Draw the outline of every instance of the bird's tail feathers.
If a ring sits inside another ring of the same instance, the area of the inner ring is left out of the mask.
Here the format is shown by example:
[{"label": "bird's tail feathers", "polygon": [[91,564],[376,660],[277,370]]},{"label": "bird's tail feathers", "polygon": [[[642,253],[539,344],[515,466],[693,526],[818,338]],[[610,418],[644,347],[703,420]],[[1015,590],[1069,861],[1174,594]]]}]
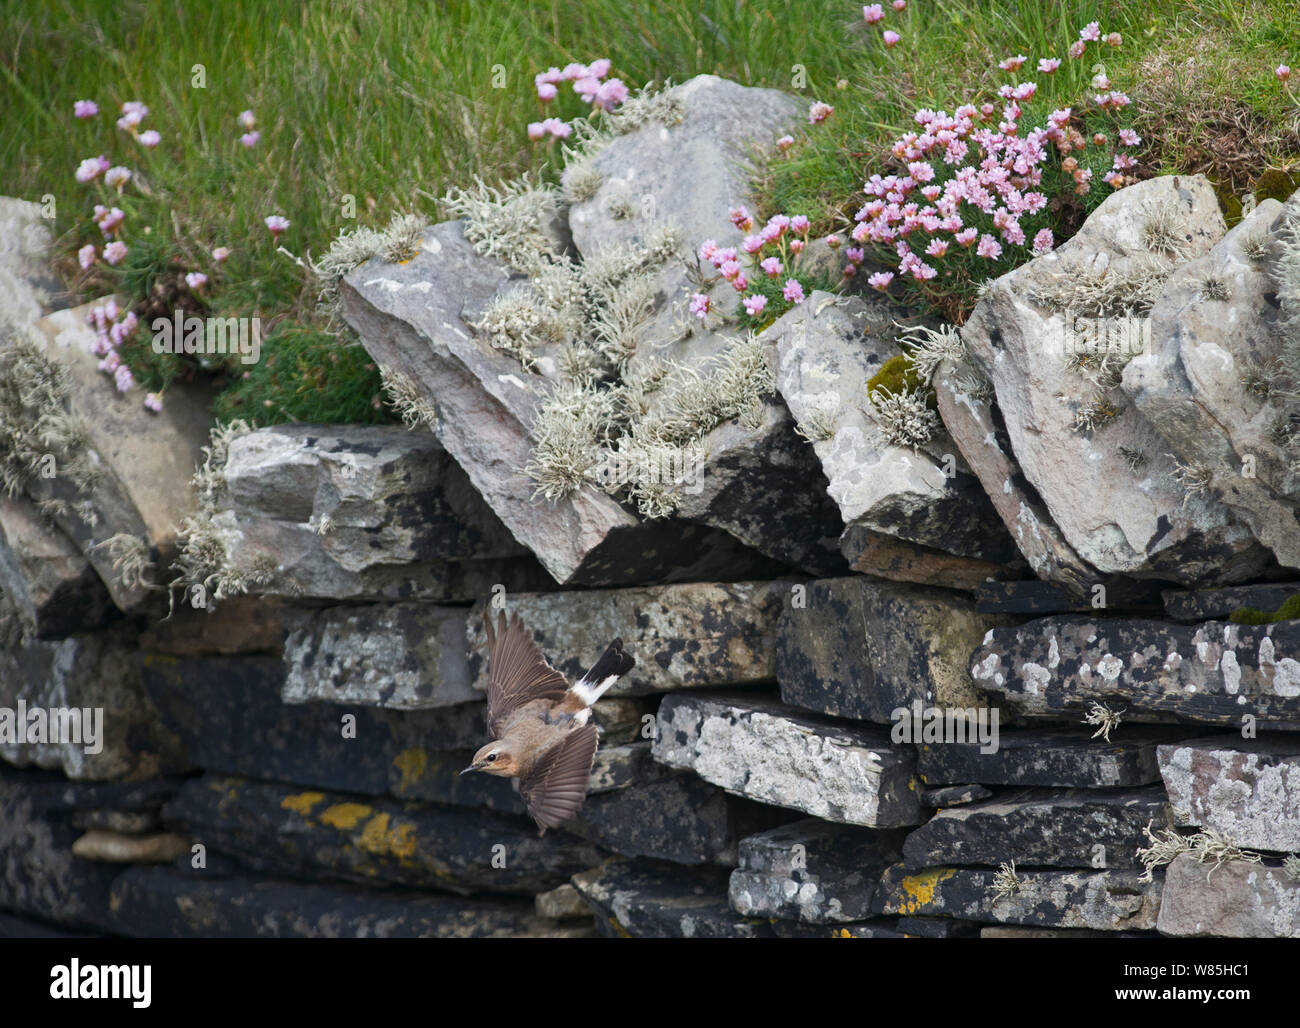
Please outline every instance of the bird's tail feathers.
[{"label": "bird's tail feathers", "polygon": [[623,651],[621,638],[612,641],[600,658],[584,676],[570,688],[570,692],[576,695],[585,706],[591,706],[621,677],[630,671],[635,665],[634,659]]}]

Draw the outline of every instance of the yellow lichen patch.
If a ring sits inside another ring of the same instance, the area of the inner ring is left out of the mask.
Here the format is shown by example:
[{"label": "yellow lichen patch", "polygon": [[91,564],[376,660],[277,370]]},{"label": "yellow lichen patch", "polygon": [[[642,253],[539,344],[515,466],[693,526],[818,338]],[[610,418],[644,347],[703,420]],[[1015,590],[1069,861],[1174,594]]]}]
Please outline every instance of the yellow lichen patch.
[{"label": "yellow lichen patch", "polygon": [[370,815],[373,808],[368,805],[352,803],[340,803],[331,806],[321,813],[320,819],[323,823],[341,830],[350,830],[356,827],[362,819]]},{"label": "yellow lichen patch", "polygon": [[631,933],[615,918],[611,916],[607,919],[611,925],[619,936],[625,938],[632,938]]},{"label": "yellow lichen patch", "polygon": [[938,868],[925,871],[919,874],[904,877],[899,885],[905,898],[899,904],[898,914],[905,916],[915,914],[933,902],[936,889],[939,883],[954,876],[956,872],[952,869]]},{"label": "yellow lichen patch", "polygon": [[413,824],[404,823],[392,827],[390,815],[386,813],[378,813],[367,822],[360,836],[359,843],[360,848],[374,855],[391,856],[403,860],[410,860],[415,855],[416,843]]},{"label": "yellow lichen patch", "polygon": [[392,763],[402,776],[398,787],[399,791],[404,792],[410,789],[423,778],[427,769],[428,761],[427,751],[422,748],[408,748],[397,755]]},{"label": "yellow lichen patch", "polygon": [[294,811],[305,817],[310,815],[314,807],[325,799],[324,794],[319,792],[305,792],[300,794],[285,797],[281,802],[281,808]]},{"label": "yellow lichen patch", "polygon": [[834,937],[847,939],[853,937],[848,929],[840,929],[834,933]]}]

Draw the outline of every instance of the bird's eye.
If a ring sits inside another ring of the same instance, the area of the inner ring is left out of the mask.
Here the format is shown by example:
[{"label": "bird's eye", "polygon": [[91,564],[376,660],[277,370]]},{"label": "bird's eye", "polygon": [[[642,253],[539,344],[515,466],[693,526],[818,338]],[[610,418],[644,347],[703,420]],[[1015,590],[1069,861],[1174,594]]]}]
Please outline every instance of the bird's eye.
[{"label": "bird's eye", "polygon": [[488,762],[492,762],[496,760],[497,754],[495,753],[491,753],[486,758]]}]

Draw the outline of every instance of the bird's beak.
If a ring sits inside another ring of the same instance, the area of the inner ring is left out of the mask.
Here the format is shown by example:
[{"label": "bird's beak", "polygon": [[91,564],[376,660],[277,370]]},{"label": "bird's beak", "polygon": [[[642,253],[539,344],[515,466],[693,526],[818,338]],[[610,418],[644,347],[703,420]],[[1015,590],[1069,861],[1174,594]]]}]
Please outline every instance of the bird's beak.
[{"label": "bird's beak", "polygon": [[469,772],[474,771],[479,769],[479,765],[473,764],[472,765],[462,770],[458,775],[463,775]]}]

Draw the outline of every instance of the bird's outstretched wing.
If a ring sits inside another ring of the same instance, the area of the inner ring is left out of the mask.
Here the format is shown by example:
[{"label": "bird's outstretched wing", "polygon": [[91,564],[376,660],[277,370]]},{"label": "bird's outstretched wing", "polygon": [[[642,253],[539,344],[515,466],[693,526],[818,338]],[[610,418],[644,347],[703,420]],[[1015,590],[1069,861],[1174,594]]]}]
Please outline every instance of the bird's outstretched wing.
[{"label": "bird's outstretched wing", "polygon": [[550,665],[517,615],[511,617],[508,626],[504,612],[500,612],[498,626],[494,632],[490,611],[484,613],[488,642],[489,680],[487,690],[487,728],[491,737],[497,740],[504,718],[521,706],[535,699],[560,699],[568,689],[568,682],[562,674]]},{"label": "bird's outstretched wing", "polygon": [[598,742],[598,730],[592,723],[571,731],[564,740],[543,756],[528,775],[520,780],[520,795],[533,819],[539,826],[541,836],[549,828],[556,828],[574,814],[583,804],[588,788],[592,765]]}]

